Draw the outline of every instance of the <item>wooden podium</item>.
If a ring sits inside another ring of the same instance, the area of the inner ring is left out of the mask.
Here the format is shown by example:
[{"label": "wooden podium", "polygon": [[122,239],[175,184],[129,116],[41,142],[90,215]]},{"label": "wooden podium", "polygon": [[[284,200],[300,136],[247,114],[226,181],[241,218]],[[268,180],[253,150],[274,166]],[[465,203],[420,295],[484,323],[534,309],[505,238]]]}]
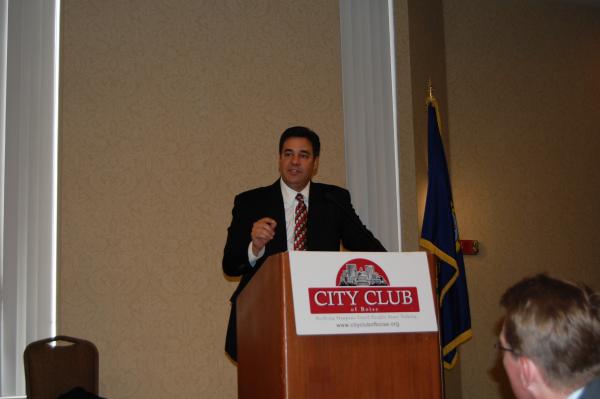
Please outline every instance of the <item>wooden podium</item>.
[{"label": "wooden podium", "polygon": [[439,333],[412,333],[300,336],[296,334],[289,261],[287,252],[270,256],[237,299],[238,363],[238,395],[239,399],[274,398],[298,399],[341,398],[379,399],[390,398],[433,399],[442,398],[441,368],[439,338]]}]

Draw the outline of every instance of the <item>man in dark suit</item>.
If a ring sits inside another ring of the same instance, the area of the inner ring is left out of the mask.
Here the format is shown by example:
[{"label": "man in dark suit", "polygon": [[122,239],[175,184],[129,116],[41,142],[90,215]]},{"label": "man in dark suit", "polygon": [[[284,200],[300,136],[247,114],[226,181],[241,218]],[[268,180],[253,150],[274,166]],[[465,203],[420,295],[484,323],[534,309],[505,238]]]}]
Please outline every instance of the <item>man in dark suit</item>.
[{"label": "man in dark suit", "polygon": [[507,310],[497,346],[503,353],[502,361],[515,395],[518,399],[569,399],[600,398],[600,294],[583,285],[577,285],[541,274],[534,277],[525,279],[508,289],[501,298],[501,305]]},{"label": "man in dark suit", "polygon": [[311,182],[318,169],[320,150],[320,141],[317,134],[305,127],[298,126],[289,128],[281,135],[279,146],[279,166],[280,178],[272,185],[247,191],[236,196],[223,257],[223,271],[230,276],[241,276],[240,283],[230,299],[232,304],[225,349],[232,359],[237,360],[236,335],[236,298],[267,258],[273,254],[289,250],[340,251],[340,243],[346,249],[358,251],[385,251],[384,247],[362,223],[353,208],[348,190],[335,186]]}]

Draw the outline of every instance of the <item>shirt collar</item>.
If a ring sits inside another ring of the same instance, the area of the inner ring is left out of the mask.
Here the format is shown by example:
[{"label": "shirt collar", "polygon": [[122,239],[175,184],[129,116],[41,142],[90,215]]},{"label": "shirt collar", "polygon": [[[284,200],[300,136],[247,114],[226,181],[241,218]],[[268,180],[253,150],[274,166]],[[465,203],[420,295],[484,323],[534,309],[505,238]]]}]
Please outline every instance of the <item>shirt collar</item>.
[{"label": "shirt collar", "polygon": [[585,387],[581,387],[570,394],[566,399],[576,399],[580,397],[583,392]]},{"label": "shirt collar", "polygon": [[[284,204],[289,204],[294,201],[296,196],[298,192],[286,185],[282,178],[280,180],[280,185],[283,198]],[[311,182],[309,182],[300,193],[303,195],[305,204],[308,206],[310,187]]]}]

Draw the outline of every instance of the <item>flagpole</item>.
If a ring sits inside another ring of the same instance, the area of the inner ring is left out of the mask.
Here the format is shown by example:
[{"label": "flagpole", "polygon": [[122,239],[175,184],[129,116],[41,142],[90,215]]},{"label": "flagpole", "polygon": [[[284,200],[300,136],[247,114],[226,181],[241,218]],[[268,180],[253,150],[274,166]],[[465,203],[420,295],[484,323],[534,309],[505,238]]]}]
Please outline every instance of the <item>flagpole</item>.
[{"label": "flagpole", "polygon": [[438,123],[441,128],[441,126],[439,116],[437,109],[438,107],[437,100],[434,96],[433,93],[433,89],[431,77],[428,78],[427,87],[427,96],[426,103],[427,105],[432,104],[436,109],[436,114],[438,119]]},{"label": "flagpole", "polygon": [[438,107],[437,99],[434,97],[433,93],[433,89],[431,77],[429,77],[428,80],[427,85],[427,89],[428,93],[426,101],[426,105],[432,104],[435,110],[438,127],[440,134],[442,134],[442,123],[439,112]]},{"label": "flagpole", "polygon": [[454,367],[458,360],[458,347],[472,337],[470,314],[466,276],[453,203],[447,164],[442,139],[442,129],[438,104],[433,94],[432,79],[428,78],[428,85],[427,109],[428,117],[428,186],[422,230],[419,244],[437,257],[436,276],[440,326],[440,335],[444,368],[449,369]]},{"label": "flagpole", "polygon": [[431,78],[430,76],[428,79],[427,87],[428,85],[428,94],[427,101],[430,102],[434,101],[433,92],[433,90]]}]

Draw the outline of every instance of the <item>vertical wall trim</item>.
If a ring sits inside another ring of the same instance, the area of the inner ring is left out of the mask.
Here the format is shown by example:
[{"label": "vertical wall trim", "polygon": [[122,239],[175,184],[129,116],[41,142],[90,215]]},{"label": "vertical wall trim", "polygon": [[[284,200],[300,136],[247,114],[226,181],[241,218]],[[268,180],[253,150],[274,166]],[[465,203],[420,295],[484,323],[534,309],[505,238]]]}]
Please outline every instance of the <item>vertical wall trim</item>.
[{"label": "vertical wall trim", "polygon": [[399,162],[395,109],[395,73],[393,44],[393,11],[388,0],[365,1],[359,0],[340,0],[340,14],[342,61],[342,78],[347,184],[358,213],[366,224],[390,251],[400,251],[401,234],[398,166]]},{"label": "vertical wall trim", "polygon": [[398,216],[397,221],[397,231],[398,249],[399,251],[403,250],[402,244],[401,207],[400,182],[399,175],[400,168],[398,132],[397,103],[396,65],[395,61],[396,57],[395,50],[395,37],[394,14],[393,0],[388,0],[388,23],[389,39],[391,86],[392,92],[392,110],[393,122],[394,152],[395,156],[394,163],[396,174],[395,184],[397,201],[396,202],[396,211]]},{"label": "vertical wall trim", "polygon": [[57,37],[57,0],[10,0],[3,4],[6,17],[2,28],[5,33],[5,75],[4,129],[2,249],[2,308],[0,326],[0,395],[9,396],[25,394],[23,351],[28,343],[55,334],[55,287],[53,282],[55,273],[56,202],[55,165],[57,78],[55,41]]}]

